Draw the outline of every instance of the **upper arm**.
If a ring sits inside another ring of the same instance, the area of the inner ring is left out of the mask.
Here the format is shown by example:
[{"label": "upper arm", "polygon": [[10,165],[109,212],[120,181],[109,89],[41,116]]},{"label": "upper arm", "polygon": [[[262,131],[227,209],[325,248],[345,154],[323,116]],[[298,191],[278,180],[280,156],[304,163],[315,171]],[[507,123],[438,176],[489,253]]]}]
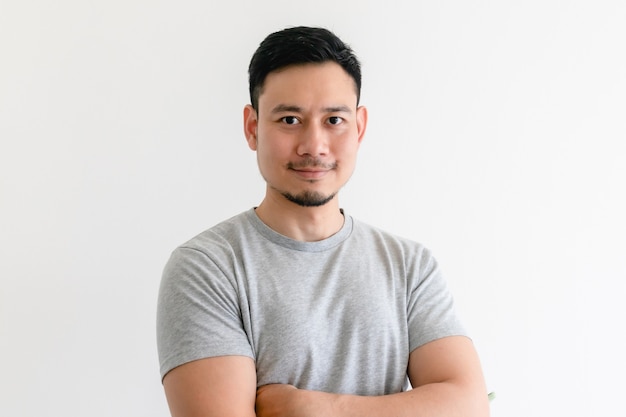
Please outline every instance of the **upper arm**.
[{"label": "upper arm", "polygon": [[256,377],[255,364],[251,358],[243,356],[220,356],[193,361],[175,368],[165,375],[163,382],[165,392],[172,417],[209,417],[218,416],[255,417]]},{"label": "upper arm", "polygon": [[409,359],[408,373],[412,386],[416,388],[430,384],[446,383],[456,391],[455,397],[469,406],[476,407],[479,411],[488,409],[487,392],[481,366],[478,355],[471,340],[464,336],[449,336],[427,343],[411,352]]}]

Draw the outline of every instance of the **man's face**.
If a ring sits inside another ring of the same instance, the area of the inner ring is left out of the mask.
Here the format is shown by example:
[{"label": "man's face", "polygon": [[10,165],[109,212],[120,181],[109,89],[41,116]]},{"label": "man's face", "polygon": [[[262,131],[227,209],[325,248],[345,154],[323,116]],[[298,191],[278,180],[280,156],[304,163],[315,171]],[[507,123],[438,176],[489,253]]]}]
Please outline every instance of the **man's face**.
[{"label": "man's face", "polygon": [[267,184],[269,194],[286,199],[302,206],[319,206],[331,201],[338,191],[348,180],[354,170],[358,148],[364,135],[367,118],[366,108],[356,106],[356,91],[353,79],[335,62],[319,64],[310,64],[288,67],[268,75],[259,98],[258,112],[247,105],[244,111],[244,127],[249,147],[257,152],[259,169]]}]

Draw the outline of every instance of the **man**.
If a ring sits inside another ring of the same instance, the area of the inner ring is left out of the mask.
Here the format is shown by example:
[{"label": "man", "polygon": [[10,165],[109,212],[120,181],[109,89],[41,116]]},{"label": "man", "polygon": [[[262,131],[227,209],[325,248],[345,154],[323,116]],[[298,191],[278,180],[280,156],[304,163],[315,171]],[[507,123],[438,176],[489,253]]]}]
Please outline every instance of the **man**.
[{"label": "man", "polygon": [[338,192],[351,176],[367,122],[367,109],[359,105],[361,81],[360,64],[350,48],[328,30],[298,26],[273,33],[262,42],[252,58],[249,69],[251,103],[244,108],[244,131],[248,146],[257,153],[259,169],[267,184],[265,197],[259,205],[217,225],[177,248],[166,265],[160,290],[158,313],[158,342],[163,384],[173,417],[216,416],[327,416],[488,416],[489,410],[481,368],[474,348],[454,313],[452,298],[431,254],[421,245],[358,222],[339,207]]}]

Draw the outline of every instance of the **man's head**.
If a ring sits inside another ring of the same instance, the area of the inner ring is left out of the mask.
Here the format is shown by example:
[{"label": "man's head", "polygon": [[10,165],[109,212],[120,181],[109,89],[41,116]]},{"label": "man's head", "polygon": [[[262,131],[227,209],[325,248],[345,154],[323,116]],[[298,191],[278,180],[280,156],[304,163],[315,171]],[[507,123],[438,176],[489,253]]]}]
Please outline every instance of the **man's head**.
[{"label": "man's head", "polygon": [[326,206],[330,202],[337,204],[335,196],[351,175],[355,166],[357,152],[365,131],[367,120],[367,109],[358,105],[361,75],[358,61],[351,50],[332,33],[324,29],[298,27],[271,34],[263,41],[253,57],[250,66],[250,90],[252,103],[244,107],[244,131],[248,145],[256,153],[260,171],[267,184],[266,200],[287,201],[306,207]]},{"label": "man's head", "polygon": [[334,62],[340,65],[347,74],[354,80],[357,102],[357,106],[360,98],[361,82],[361,74],[360,63],[350,47],[334,34],[326,29],[300,26],[286,29],[268,35],[259,46],[252,58],[249,67],[249,87],[251,104],[254,109],[258,111],[258,101],[268,74],[291,66],[312,63]]}]

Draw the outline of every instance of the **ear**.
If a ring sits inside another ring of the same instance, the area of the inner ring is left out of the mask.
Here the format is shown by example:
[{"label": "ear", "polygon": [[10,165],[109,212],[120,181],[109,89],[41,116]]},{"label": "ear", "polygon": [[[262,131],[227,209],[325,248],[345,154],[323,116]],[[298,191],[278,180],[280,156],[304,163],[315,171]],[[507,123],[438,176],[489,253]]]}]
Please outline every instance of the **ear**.
[{"label": "ear", "polygon": [[251,150],[256,151],[257,149],[257,141],[258,119],[256,110],[250,105],[246,105],[243,112],[244,126],[244,132],[248,145]]},{"label": "ear", "polygon": [[357,109],[356,119],[357,123],[358,140],[359,144],[360,144],[364,137],[367,125],[368,117],[367,108],[363,106],[359,106]]}]

